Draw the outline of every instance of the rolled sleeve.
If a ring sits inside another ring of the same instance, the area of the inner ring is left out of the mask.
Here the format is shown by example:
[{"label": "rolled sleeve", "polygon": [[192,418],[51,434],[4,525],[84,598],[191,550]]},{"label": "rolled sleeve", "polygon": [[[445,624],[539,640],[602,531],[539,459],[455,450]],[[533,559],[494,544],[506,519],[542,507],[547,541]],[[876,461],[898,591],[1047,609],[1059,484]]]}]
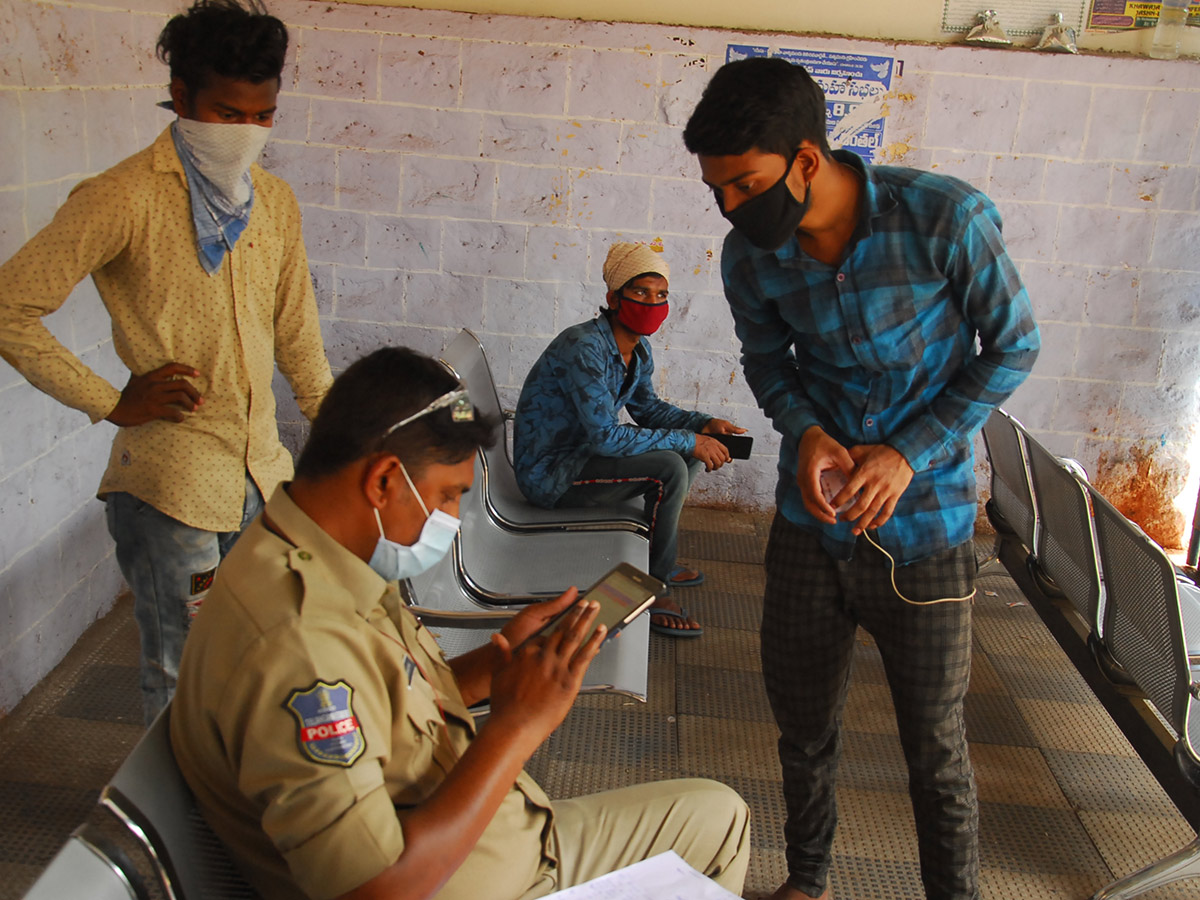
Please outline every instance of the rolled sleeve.
[{"label": "rolled sleeve", "polygon": [[396,862],[404,848],[404,837],[395,809],[382,783],[379,787],[355,803],[337,820],[302,843],[283,854],[295,881],[313,900],[325,900],[339,896],[367,882]]}]

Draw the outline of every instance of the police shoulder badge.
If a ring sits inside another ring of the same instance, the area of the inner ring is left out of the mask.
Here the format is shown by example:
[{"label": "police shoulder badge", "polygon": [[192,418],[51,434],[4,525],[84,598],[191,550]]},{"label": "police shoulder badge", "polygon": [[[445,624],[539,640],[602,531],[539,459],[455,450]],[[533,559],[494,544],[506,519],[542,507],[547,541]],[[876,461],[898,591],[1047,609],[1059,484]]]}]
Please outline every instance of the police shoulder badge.
[{"label": "police shoulder badge", "polygon": [[366,747],[366,741],[352,707],[353,688],[341,679],[333,684],[319,680],[307,689],[298,689],[291,692],[284,706],[297,720],[297,737],[299,749],[303,755],[317,763],[349,767],[361,756]]}]

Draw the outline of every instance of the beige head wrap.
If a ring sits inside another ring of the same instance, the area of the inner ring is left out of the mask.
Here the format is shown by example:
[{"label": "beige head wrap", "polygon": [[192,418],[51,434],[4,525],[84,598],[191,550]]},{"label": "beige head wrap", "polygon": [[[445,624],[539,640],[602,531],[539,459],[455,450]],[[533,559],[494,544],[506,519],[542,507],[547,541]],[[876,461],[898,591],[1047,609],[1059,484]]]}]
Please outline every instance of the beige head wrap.
[{"label": "beige head wrap", "polygon": [[610,291],[617,291],[632,279],[647,273],[656,273],[669,280],[670,271],[668,263],[662,255],[643,243],[620,242],[612,245],[607,255],[603,268],[603,277],[606,285]]}]

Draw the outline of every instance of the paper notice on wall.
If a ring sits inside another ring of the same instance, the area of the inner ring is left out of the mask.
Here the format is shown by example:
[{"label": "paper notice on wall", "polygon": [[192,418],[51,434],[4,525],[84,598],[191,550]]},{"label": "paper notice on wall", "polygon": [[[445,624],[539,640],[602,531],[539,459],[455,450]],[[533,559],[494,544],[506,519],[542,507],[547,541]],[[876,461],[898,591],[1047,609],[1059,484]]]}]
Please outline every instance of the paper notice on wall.
[{"label": "paper notice on wall", "polygon": [[774,56],[803,66],[823,89],[826,102],[827,136],[831,145],[855,152],[868,162],[877,162],[882,154],[887,101],[894,77],[902,75],[903,62],[893,57],[755,45],[728,44],[725,62],[748,58]]},{"label": "paper notice on wall", "polygon": [[[1087,27],[1094,30],[1119,31],[1153,27],[1157,24],[1161,8],[1161,2],[1131,2],[1131,0],[1093,0],[1092,7],[1088,18]],[[1187,25],[1200,26],[1200,2],[1193,2],[1189,9]]]}]

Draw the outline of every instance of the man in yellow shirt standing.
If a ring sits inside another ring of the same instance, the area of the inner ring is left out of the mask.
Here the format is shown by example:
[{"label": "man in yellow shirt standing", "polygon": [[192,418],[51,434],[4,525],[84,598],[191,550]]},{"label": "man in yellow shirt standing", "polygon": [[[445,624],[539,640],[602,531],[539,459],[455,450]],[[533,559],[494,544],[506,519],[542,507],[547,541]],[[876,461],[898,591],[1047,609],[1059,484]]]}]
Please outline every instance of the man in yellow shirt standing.
[{"label": "man in yellow shirt standing", "polygon": [[[148,723],[171,697],[187,630],[213,579],[217,565],[278,483],[292,476],[292,460],[278,438],[272,382],[276,362],[306,416],[312,418],[332,379],[325,357],[295,197],[287,185],[254,164],[270,135],[288,38],[285,26],[254,0],[246,10],[235,0],[197,0],[188,12],[170,19],[158,40],[158,55],[170,66],[172,104],[179,117],[151,146],[76,187],[51,222],[0,269],[0,354],[34,385],[66,405],[119,426],[100,489],[121,569],[133,592],[141,639],[144,712]],[[60,308],[76,284],[90,274],[111,317],[115,350],[132,375],[122,391],[94,373],[52,336],[40,319]]]}]

